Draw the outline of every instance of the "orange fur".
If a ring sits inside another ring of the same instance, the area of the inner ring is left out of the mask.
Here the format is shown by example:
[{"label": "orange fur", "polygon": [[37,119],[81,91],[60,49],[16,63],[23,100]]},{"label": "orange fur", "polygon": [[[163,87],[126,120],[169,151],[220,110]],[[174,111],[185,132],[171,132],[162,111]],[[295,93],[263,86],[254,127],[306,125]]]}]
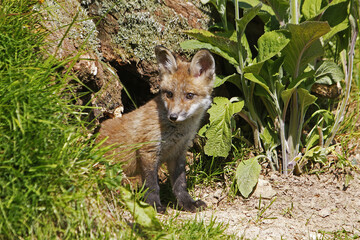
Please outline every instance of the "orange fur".
[{"label": "orange fur", "polygon": [[160,94],[143,106],[119,118],[107,120],[102,123],[99,134],[98,141],[107,138],[104,145],[120,145],[114,150],[116,154],[115,158],[119,161],[126,161],[124,171],[127,176],[141,175],[142,181],[149,190],[146,201],[150,204],[155,205],[160,212],[165,211],[160,202],[157,173],[159,166],[162,162],[167,163],[174,192],[179,204],[184,210],[193,211],[197,208],[207,206],[201,200],[195,201],[190,197],[186,189],[185,168],[185,157],[187,148],[193,139],[199,127],[200,121],[211,102],[211,97],[215,67],[213,58],[207,50],[201,50],[195,55],[191,63],[176,61],[175,57],[166,48],[158,46],[155,50],[159,66],[161,80],[160,87]]}]

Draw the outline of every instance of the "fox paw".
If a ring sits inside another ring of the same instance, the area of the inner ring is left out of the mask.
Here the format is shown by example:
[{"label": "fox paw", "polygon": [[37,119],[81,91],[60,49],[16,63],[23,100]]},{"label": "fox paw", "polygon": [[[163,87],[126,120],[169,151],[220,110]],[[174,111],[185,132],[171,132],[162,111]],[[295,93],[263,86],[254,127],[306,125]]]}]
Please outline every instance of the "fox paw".
[{"label": "fox paw", "polygon": [[161,205],[156,205],[155,208],[158,213],[164,214],[166,211],[166,207],[165,207]]},{"label": "fox paw", "polygon": [[180,209],[186,211],[193,212],[200,211],[204,210],[207,206],[205,202],[201,200],[196,200],[198,201],[192,201],[180,203],[180,201],[178,204]]}]

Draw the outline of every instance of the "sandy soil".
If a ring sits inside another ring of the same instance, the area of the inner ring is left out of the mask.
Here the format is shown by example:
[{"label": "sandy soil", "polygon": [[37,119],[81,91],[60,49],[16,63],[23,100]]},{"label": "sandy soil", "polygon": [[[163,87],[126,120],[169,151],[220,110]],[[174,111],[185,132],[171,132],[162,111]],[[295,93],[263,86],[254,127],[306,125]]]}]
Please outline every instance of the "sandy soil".
[{"label": "sandy soil", "polygon": [[[210,207],[206,210],[198,213],[197,218],[208,220],[215,217],[217,222],[228,224],[227,232],[246,239],[333,239],[334,232],[347,231],[349,236],[360,235],[360,174],[355,174],[348,187],[344,187],[345,179],[331,173],[323,175],[284,176],[277,173],[271,173],[266,176],[261,176],[261,182],[265,187],[261,190],[263,195],[269,194],[274,196],[270,199],[259,198],[259,192],[255,193],[248,199],[237,196],[229,198],[226,188],[220,185],[217,189],[203,189],[197,192],[199,197],[207,202]],[[194,218],[194,213],[181,212],[179,218],[183,219]]]}]

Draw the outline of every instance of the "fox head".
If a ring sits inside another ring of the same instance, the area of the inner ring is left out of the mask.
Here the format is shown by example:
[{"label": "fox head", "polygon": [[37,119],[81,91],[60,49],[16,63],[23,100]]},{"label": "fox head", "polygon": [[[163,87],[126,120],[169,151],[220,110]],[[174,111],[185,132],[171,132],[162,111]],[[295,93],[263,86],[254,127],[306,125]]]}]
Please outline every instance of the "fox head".
[{"label": "fox head", "polygon": [[156,46],[155,52],[159,68],[161,82],[160,83],[160,90],[162,99],[167,110],[167,116],[170,121],[175,122],[181,122],[196,115],[203,114],[206,109],[211,105],[211,93],[213,88],[213,84],[215,76],[215,61],[209,51],[205,50],[201,50],[196,53],[190,63],[177,60],[169,50],[161,46]]}]

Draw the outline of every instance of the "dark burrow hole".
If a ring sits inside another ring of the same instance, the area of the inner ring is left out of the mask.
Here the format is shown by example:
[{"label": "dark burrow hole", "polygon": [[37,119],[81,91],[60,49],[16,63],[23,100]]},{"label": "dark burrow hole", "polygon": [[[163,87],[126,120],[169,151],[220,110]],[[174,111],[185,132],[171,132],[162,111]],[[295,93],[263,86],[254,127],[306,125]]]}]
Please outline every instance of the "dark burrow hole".
[{"label": "dark burrow hole", "polygon": [[121,93],[121,98],[124,109],[123,113],[127,113],[136,109],[136,107],[139,107],[143,105],[155,96],[153,95],[150,90],[149,77],[141,75],[138,71],[134,63],[129,64],[125,65],[121,65],[114,61],[110,62],[111,66],[115,68],[121,82],[123,86]]}]

